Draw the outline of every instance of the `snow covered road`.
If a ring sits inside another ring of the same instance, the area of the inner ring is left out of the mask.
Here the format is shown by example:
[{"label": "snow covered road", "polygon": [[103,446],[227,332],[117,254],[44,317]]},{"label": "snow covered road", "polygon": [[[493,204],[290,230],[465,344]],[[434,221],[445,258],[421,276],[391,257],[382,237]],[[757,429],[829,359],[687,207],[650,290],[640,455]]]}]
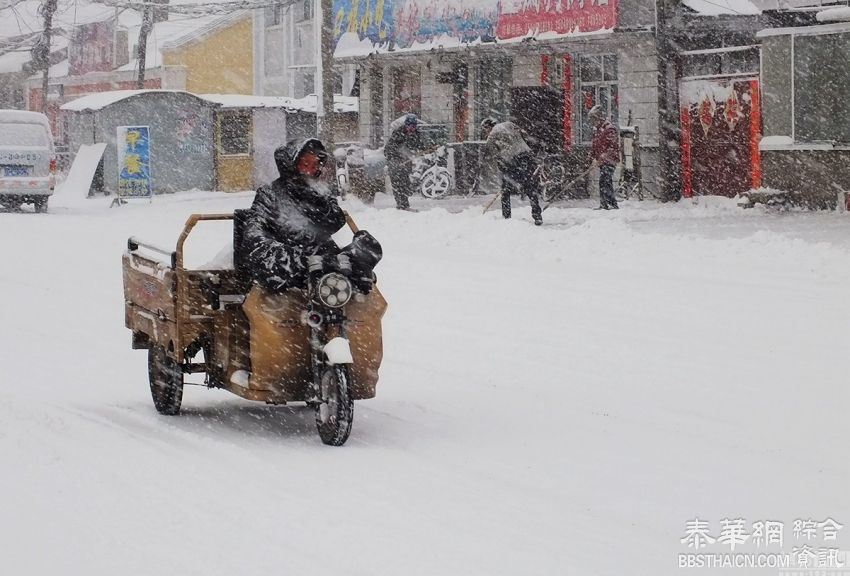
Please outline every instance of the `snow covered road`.
[{"label": "snow covered road", "polygon": [[[5,574],[188,574],[401,575],[675,574],[687,520],[710,520],[715,537],[723,517],[786,522],[786,552],[791,552],[790,522],[800,517],[850,522],[848,442],[850,397],[850,218],[836,214],[744,212],[725,200],[667,206],[628,203],[617,213],[578,207],[549,210],[542,230],[530,226],[527,206],[517,207],[512,222],[455,199],[418,214],[346,203],[357,223],[380,238],[386,254],[377,271],[389,308],[384,325],[385,357],[376,399],[357,403],[353,434],[343,449],[322,446],[306,408],[255,405],[224,392],[188,387],[181,417],[159,417],[149,400],[145,353],[131,350],[123,319],[120,256],[130,234],[172,247],[186,216],[193,212],[220,212],[250,205],[252,194],[184,193],[110,211],[104,198],[52,207],[49,214],[0,214],[2,345],[0,349],[0,556]],[[213,254],[229,240],[219,228],[196,250]],[[850,550],[850,526],[839,534],[838,544]]]}]

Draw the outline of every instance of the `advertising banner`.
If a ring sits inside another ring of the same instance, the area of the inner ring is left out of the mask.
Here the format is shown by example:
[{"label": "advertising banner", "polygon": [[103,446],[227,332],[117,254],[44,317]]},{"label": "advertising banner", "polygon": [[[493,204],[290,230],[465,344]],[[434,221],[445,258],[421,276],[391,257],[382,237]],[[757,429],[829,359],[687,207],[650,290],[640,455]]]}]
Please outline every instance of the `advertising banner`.
[{"label": "advertising banner", "polygon": [[413,48],[428,49],[433,41],[449,47],[453,42],[466,43],[477,41],[508,40],[530,36],[548,38],[595,32],[616,28],[617,22],[618,0],[334,0],[334,10],[337,38],[348,35],[369,43],[374,48]]},{"label": "advertising banner", "polygon": [[117,130],[118,176],[118,194],[120,198],[152,198],[152,183],[150,165],[150,145],[149,126],[118,126]]}]

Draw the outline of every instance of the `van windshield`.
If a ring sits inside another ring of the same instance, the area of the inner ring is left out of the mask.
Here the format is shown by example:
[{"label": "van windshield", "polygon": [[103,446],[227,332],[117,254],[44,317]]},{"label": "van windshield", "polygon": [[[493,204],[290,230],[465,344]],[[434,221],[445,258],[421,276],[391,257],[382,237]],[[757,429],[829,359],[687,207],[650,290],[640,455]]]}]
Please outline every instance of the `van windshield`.
[{"label": "van windshield", "polygon": [[48,147],[48,136],[45,129],[42,125],[26,123],[4,123],[0,125],[0,146],[31,146]]}]

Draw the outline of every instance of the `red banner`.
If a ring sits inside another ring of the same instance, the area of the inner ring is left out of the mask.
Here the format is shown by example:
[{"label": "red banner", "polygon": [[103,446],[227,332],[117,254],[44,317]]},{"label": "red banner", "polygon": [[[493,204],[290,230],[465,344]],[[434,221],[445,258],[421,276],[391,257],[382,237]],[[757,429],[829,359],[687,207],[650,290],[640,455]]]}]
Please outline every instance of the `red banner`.
[{"label": "red banner", "polygon": [[[530,33],[541,34],[547,32],[562,34],[577,32],[592,32],[615,28],[617,18],[617,0],[525,0],[511,13],[499,13],[496,31],[497,38],[506,39],[524,36]],[[512,10],[503,4],[502,10]]]}]

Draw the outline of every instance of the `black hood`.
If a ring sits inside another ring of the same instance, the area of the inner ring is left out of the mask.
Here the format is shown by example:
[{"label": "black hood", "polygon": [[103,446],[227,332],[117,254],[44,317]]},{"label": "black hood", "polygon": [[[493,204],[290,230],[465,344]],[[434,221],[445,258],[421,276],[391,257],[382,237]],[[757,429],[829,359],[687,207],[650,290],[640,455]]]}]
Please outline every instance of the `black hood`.
[{"label": "black hood", "polygon": [[313,151],[322,156],[327,157],[327,153],[325,148],[321,141],[315,138],[307,138],[305,139],[291,140],[284,145],[277,148],[274,153],[275,162],[281,176],[289,176],[295,174],[295,167],[300,156],[307,150]]}]

